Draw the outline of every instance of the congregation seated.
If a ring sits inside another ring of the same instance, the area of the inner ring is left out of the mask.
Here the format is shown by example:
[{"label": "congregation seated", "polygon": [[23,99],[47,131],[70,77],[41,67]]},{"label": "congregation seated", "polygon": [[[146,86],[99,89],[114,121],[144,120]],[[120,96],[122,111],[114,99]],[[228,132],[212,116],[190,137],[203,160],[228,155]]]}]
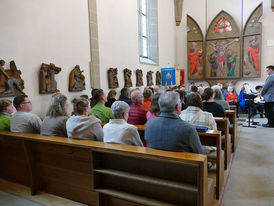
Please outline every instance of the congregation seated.
[{"label": "congregation seated", "polygon": [[237,116],[238,118],[239,111],[239,107],[238,98],[237,94],[235,90],[232,86],[230,86],[227,88],[227,92],[225,94],[225,99],[229,104],[230,105],[236,105],[237,107]]},{"label": "congregation seated", "polygon": [[223,107],[219,104],[214,101],[214,93],[212,88],[206,88],[204,91],[203,95],[202,93],[203,105],[203,111],[209,112],[212,113],[213,117],[225,117],[225,113]]},{"label": "congregation seated", "polygon": [[159,117],[154,118],[147,122],[145,132],[145,139],[148,147],[156,149],[178,152],[184,152],[199,153],[204,154],[204,150],[202,146],[198,135],[196,130],[193,126],[186,122],[180,119],[178,115],[181,111],[181,103],[177,92],[170,91],[161,95],[159,99],[160,113]]},{"label": "congregation seated", "polygon": [[84,139],[90,140],[103,141],[103,135],[104,137],[103,131],[101,125],[101,120],[92,115],[88,117],[88,115],[90,111],[90,105],[88,100],[84,98],[76,98],[72,100],[73,106],[73,111],[75,115],[71,116],[67,121],[66,123],[67,135],[69,138]]},{"label": "congregation seated", "polygon": [[111,143],[116,143],[130,145],[143,146],[142,142],[139,135],[137,128],[133,125],[127,123],[129,109],[129,105],[126,102],[122,101],[116,101],[112,104],[111,108],[113,113],[114,119],[111,119],[110,122],[105,125],[104,125],[103,129],[104,135],[104,142]]},{"label": "congregation seated", "polygon": [[183,120],[193,125],[200,126],[204,126],[211,130],[217,130],[217,126],[213,116],[211,113],[203,111],[203,105],[201,96],[197,93],[191,93],[187,99],[186,106],[187,104],[187,109],[181,112],[180,116],[182,120]]},{"label": "congregation seated", "polygon": [[181,111],[185,110],[187,108],[185,103],[186,99],[186,92],[181,90],[177,90],[176,92],[178,92],[180,97],[181,105]]},{"label": "congregation seated", "polygon": [[148,121],[159,116],[160,114],[160,109],[158,101],[160,96],[160,93],[155,93],[157,94],[154,94],[150,109],[146,114],[147,121]]},{"label": "congregation seated", "polygon": [[92,88],[91,95],[92,97],[90,99],[90,107],[93,108],[97,103],[94,97],[95,92],[99,89],[94,88],[93,90]]},{"label": "congregation seated", "polygon": [[147,111],[144,110],[141,106],[143,103],[143,97],[140,91],[140,90],[137,89],[133,91],[131,95],[132,104],[130,106],[128,121],[129,124],[133,124],[136,125],[136,124],[140,125],[144,125],[146,122],[147,121],[146,116]]},{"label": "congregation seated", "polygon": [[198,87],[194,85],[193,84],[190,88],[190,89],[187,93],[187,97],[192,93],[197,93],[198,91]]},{"label": "congregation seated", "polygon": [[12,103],[10,100],[6,99],[2,100],[0,100],[0,130],[10,131],[10,120],[13,112],[13,108]]},{"label": "congregation seated", "polygon": [[222,106],[224,110],[229,110],[230,108],[228,102],[223,99],[222,91],[221,90],[219,86],[217,85],[213,86],[212,88],[214,92],[214,101]]},{"label": "congregation seated", "polygon": [[16,113],[12,115],[10,123],[11,132],[17,132],[32,133],[36,133],[40,134],[40,129],[42,121],[41,120],[36,114],[32,113],[31,114],[32,108],[32,104],[30,100],[27,95],[19,95],[19,96],[14,97],[13,104],[17,111]]},{"label": "congregation seated", "polygon": [[144,88],[143,95],[144,99],[144,103],[142,104],[142,108],[147,111],[151,110],[150,109],[150,108],[152,101],[153,97],[153,93],[151,89],[149,88],[145,89]]},{"label": "congregation seated", "polygon": [[113,119],[113,115],[111,109],[107,107],[104,105],[106,102],[107,101],[106,96],[103,90],[102,89],[98,89],[94,94],[94,98],[97,103],[91,110],[89,114],[89,115],[93,115],[98,118],[103,122],[109,122],[110,119]]},{"label": "congregation seated", "polygon": [[121,93],[119,99],[117,100],[122,101],[123,101],[127,103],[129,105],[133,104],[132,103],[132,100],[128,97],[130,97],[130,89],[126,87],[125,86],[122,90],[121,88]]},{"label": "congregation seated", "polygon": [[111,108],[112,104],[116,101],[115,97],[117,93],[116,92],[115,90],[110,90],[107,96],[107,103],[106,101],[105,106]]},{"label": "congregation seated", "polygon": [[53,99],[51,105],[50,105],[45,118],[44,119],[41,125],[41,129],[40,134],[50,136],[54,136],[67,137],[66,123],[69,117],[68,116],[67,112],[69,105],[67,97],[61,94],[56,94],[58,95],[53,96]]}]

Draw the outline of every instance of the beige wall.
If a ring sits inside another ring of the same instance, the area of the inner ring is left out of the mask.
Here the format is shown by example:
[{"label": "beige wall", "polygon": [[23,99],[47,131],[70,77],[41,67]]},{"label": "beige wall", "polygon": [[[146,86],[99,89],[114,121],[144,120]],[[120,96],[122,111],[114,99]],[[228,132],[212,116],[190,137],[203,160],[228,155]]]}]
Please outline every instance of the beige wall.
[{"label": "beige wall", "polygon": [[[222,10],[226,11],[233,17],[237,24],[240,30],[241,26],[242,4],[242,0],[206,0],[195,0],[195,5],[192,0],[184,0],[183,13],[182,23],[181,23],[180,27],[176,27],[176,64],[178,64],[183,68],[187,69],[187,36],[186,15],[188,14],[196,20],[200,26],[204,35],[204,37],[206,33],[206,29],[217,14]],[[270,64],[274,64],[273,57],[274,59],[274,45],[268,45],[269,40],[274,40],[274,12],[271,11],[270,0],[263,0],[263,15],[261,19],[263,28],[262,45],[262,69],[261,78],[253,79],[242,79],[237,82],[236,86],[237,90],[240,89],[241,85],[245,82],[249,82],[252,88],[259,84],[263,84],[267,76],[264,68]],[[245,24],[249,16],[252,12],[262,1],[260,0],[243,0],[243,23]],[[206,10],[206,1],[207,3],[207,13]]]},{"label": "beige wall", "polygon": [[[0,25],[1,25],[0,42],[0,59],[6,60],[6,66],[9,66],[9,61],[14,60],[17,66],[22,72],[22,77],[25,82],[25,88],[24,92],[29,96],[33,104],[33,111],[43,117],[48,107],[51,95],[39,95],[39,88],[38,75],[42,63],[53,63],[57,66],[61,66],[62,70],[56,77],[59,90],[70,98],[85,93],[90,94],[89,68],[90,56],[89,31],[88,11],[87,0],[1,0]],[[82,92],[68,93],[68,85],[69,73],[78,63],[83,71],[86,78],[86,86],[87,90]]]}]

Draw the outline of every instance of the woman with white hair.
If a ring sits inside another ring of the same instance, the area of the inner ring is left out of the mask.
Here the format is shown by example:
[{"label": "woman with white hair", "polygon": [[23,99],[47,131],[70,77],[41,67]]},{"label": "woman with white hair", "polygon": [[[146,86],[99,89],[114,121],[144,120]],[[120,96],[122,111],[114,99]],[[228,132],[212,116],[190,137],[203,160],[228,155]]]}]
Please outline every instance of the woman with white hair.
[{"label": "woman with white hair", "polygon": [[223,96],[220,86],[216,85],[212,87],[213,90],[215,95],[214,97],[214,101],[222,106],[224,110],[229,110],[230,108],[228,102],[223,99]]},{"label": "woman with white hair", "polygon": [[127,123],[128,118],[129,106],[128,104],[123,101],[116,101],[112,104],[111,108],[114,118],[115,119],[110,119],[110,122],[106,124],[103,128],[104,136],[104,142],[112,143],[116,143],[130,145],[143,146],[143,145],[136,127],[133,125]]}]

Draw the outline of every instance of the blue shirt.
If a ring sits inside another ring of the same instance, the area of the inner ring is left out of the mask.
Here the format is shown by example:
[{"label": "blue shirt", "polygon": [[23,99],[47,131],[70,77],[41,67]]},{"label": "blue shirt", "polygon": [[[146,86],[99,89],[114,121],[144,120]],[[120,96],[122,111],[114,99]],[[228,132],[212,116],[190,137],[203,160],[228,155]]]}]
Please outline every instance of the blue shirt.
[{"label": "blue shirt", "polygon": [[261,94],[264,98],[265,102],[274,102],[274,73],[270,74],[266,80],[265,84],[262,90]]},{"label": "blue shirt", "polygon": [[147,122],[145,132],[145,139],[148,147],[156,149],[169,151],[180,152],[184,152],[197,153],[204,154],[204,150],[202,146],[197,132],[195,128],[190,124],[182,120],[178,115],[170,113],[161,113],[160,116],[150,120]]}]

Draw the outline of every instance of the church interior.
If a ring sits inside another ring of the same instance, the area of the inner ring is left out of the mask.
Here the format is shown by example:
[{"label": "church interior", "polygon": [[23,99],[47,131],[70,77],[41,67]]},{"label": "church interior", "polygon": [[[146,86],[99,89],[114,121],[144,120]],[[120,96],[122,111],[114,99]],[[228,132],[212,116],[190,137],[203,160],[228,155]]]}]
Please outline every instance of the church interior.
[{"label": "church interior", "polygon": [[[12,102],[15,96],[25,94],[31,100],[33,113],[43,120],[46,116],[54,93],[59,92],[67,97],[70,104],[68,110],[69,115],[73,112],[72,100],[85,94],[89,99],[94,88],[102,89],[106,94],[111,90],[115,90],[117,99],[123,88],[146,90],[147,86],[160,89],[184,88],[187,93],[193,82],[198,88],[233,83],[235,91],[239,94],[242,88],[248,89],[253,93],[258,85],[263,87],[268,77],[267,67],[274,64],[274,0],[46,0],[0,0],[0,23],[1,27],[0,40],[0,100],[7,99]],[[217,148],[212,156],[192,153],[165,151],[142,147],[106,143],[69,138],[44,136],[37,134],[17,133],[0,131],[0,205],[6,206],[13,205],[111,205],[115,206],[160,205],[196,205],[217,206],[274,205],[274,186],[273,179],[274,161],[272,157],[274,145],[272,141],[274,129],[261,126],[268,123],[265,115],[257,113],[249,121],[258,123],[249,127],[247,106],[244,111],[232,104],[229,109],[225,111],[225,118],[215,118],[218,130],[211,132],[198,132],[201,144]],[[141,140],[144,140],[145,125],[136,124]]]}]

